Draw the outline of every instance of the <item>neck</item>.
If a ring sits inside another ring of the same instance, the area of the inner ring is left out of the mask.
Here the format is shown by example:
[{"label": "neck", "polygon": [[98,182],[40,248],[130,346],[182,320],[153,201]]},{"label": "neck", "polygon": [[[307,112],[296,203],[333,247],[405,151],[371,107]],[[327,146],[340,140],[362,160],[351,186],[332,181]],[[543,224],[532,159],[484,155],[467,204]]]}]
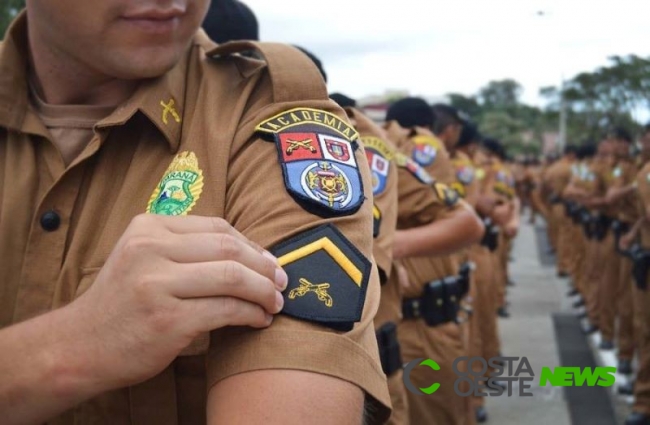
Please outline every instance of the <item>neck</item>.
[{"label": "neck", "polygon": [[122,80],[104,75],[99,71],[91,68],[59,50],[44,43],[30,26],[28,26],[31,76],[35,89],[46,103],[61,105],[117,105],[128,99],[137,88],[138,81]]}]

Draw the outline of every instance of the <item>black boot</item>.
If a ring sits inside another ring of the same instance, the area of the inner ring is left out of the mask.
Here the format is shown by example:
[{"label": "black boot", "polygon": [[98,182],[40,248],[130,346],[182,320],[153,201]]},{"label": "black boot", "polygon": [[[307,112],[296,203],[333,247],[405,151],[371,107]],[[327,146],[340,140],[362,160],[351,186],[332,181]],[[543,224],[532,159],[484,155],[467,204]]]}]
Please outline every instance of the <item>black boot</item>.
[{"label": "black boot", "polygon": [[569,277],[569,273],[568,273],[564,271],[559,271],[557,274],[558,277],[560,278],[564,278]]},{"label": "black boot", "polygon": [[587,334],[592,334],[598,331],[599,330],[598,326],[592,325],[594,324],[590,324],[584,329],[584,333]]},{"label": "black boot", "polygon": [[571,288],[567,294],[568,297],[572,297],[577,295],[579,294],[579,290],[578,292],[577,288],[573,287],[574,288]]},{"label": "black boot", "polygon": [[619,359],[618,361],[617,372],[621,374],[628,375],[632,374],[632,365],[631,360],[625,359]]},{"label": "black boot", "polygon": [[510,316],[510,314],[505,307],[499,307],[499,309],[497,311],[498,316],[502,318],[509,318]]},{"label": "black boot", "polygon": [[485,407],[484,406],[480,406],[478,407],[477,407],[475,412],[476,416],[476,421],[479,423],[485,423],[488,419],[488,415]]},{"label": "black boot", "polygon": [[578,308],[584,306],[585,306],[585,302],[583,298],[582,297],[580,298],[572,304],[574,308]]},{"label": "black boot", "polygon": [[604,350],[610,350],[614,349],[614,345],[612,341],[603,339],[600,343],[599,345],[599,349]]},{"label": "black boot", "polygon": [[634,381],[630,381],[618,387],[618,393],[622,395],[633,395],[634,393]]},{"label": "black boot", "polygon": [[637,412],[634,411],[626,418],[625,425],[650,425],[650,416]]}]

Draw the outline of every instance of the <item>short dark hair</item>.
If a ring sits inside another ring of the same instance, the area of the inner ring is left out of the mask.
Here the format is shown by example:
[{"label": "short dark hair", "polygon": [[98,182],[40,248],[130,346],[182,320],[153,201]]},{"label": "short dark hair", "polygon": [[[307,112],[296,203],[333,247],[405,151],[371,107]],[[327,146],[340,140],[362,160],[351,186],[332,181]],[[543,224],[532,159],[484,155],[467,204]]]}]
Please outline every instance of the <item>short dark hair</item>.
[{"label": "short dark hair", "polygon": [[608,132],[608,136],[615,139],[624,141],[628,143],[632,143],[633,139],[631,134],[627,129],[623,127],[618,126],[613,128]]},{"label": "short dark hair", "polygon": [[203,27],[208,36],[217,43],[223,43],[236,40],[259,40],[259,31],[258,22],[253,12],[249,7],[237,0],[212,0],[209,8],[203,23]]},{"label": "short dark hair", "polygon": [[386,117],[386,121],[396,120],[403,128],[412,128],[418,126],[423,127],[432,128],[434,120],[434,115],[432,110],[428,103],[421,98],[413,97],[409,97],[398,100],[389,106]]},{"label": "short dark hair", "polygon": [[650,123],[646,123],[648,124],[645,124],[642,130],[641,134],[642,136],[647,134],[650,133]]},{"label": "short dark hair", "polygon": [[345,95],[340,93],[333,93],[328,96],[340,106],[344,108],[347,107],[354,107],[358,106],[356,100]]},{"label": "short dark hair", "polygon": [[577,152],[577,157],[580,159],[590,158],[594,156],[597,151],[597,145],[591,142],[588,142],[578,147]]},{"label": "short dark hair", "polygon": [[434,104],[432,108],[434,116],[433,132],[436,134],[439,134],[443,132],[447,126],[455,124],[462,124],[463,122],[462,118],[461,118],[457,109],[449,105],[445,104]]},{"label": "short dark hair", "polygon": [[572,154],[577,154],[578,147],[577,146],[572,144],[568,144],[564,149],[564,153],[565,155]]}]

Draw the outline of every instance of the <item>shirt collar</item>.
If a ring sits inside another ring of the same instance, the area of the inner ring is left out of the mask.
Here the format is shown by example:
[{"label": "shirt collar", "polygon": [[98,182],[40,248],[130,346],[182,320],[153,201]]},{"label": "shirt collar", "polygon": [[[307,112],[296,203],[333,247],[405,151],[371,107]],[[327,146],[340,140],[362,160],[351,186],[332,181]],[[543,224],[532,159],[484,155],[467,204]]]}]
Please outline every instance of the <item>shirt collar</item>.
[{"label": "shirt collar", "polygon": [[[204,43],[206,38],[201,30],[181,59],[170,71],[160,77],[143,81],[134,94],[110,115],[96,125],[99,129],[126,124],[138,111],[149,119],[166,139],[172,152],[176,152],[180,144],[185,109],[186,93],[186,79],[191,52],[196,45]],[[23,10],[15,19],[7,31],[5,38],[0,44],[0,125],[17,131],[32,132],[29,127],[35,121],[25,119],[29,105],[27,20],[26,14]]]}]

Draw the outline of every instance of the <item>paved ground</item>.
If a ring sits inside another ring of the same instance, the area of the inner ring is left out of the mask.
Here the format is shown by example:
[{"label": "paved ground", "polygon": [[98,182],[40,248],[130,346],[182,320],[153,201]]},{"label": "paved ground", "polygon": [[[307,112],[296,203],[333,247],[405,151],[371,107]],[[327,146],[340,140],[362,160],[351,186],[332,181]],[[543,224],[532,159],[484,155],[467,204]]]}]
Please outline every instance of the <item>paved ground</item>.
[{"label": "paved ground", "polygon": [[[535,227],[525,224],[522,228],[512,253],[513,259],[510,265],[511,275],[517,286],[508,288],[511,318],[499,321],[503,354],[507,356],[528,357],[536,375],[535,383],[532,388],[533,397],[504,397],[488,398],[489,424],[509,425],[521,424],[538,425],[622,425],[625,417],[630,411],[631,397],[617,396],[617,387],[627,381],[630,377],[616,374],[616,385],[611,388],[575,388],[565,391],[560,388],[538,386],[541,366],[561,366],[561,360],[572,366],[616,366],[616,352],[597,350],[601,335],[597,334],[586,337],[578,329],[581,323],[575,317],[577,310],[571,306],[576,299],[567,297],[568,280],[556,278],[553,257],[547,253],[544,224]],[[573,364],[579,360],[586,364]],[[562,331],[565,335],[557,339]]]},{"label": "paved ground", "polygon": [[560,365],[559,353],[554,330],[553,314],[571,309],[570,301],[565,297],[566,289],[566,282],[556,279],[553,268],[541,265],[536,238],[535,228],[529,225],[523,225],[513,250],[514,261],[510,265],[511,276],[517,285],[508,289],[511,318],[500,321],[500,333],[502,337],[502,351],[505,356],[527,356],[537,377],[532,387],[533,397],[521,397],[520,396],[489,398],[487,402],[489,424],[510,425],[520,424],[535,425],[571,425],[568,406],[561,388],[553,387],[541,387],[537,384],[542,366],[556,367]]}]

